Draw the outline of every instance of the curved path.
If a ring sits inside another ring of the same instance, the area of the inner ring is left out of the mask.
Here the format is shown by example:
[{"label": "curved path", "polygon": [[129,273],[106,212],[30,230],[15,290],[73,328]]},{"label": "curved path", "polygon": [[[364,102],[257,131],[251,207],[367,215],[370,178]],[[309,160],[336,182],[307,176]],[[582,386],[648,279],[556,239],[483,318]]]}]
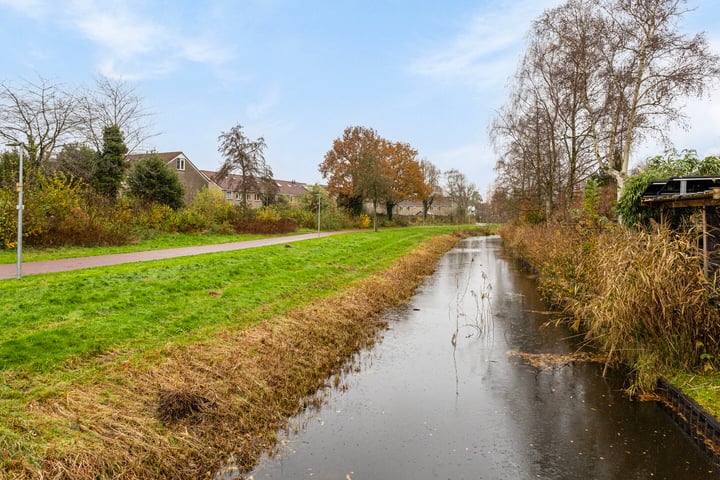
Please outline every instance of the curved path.
[{"label": "curved path", "polygon": [[[314,233],[280,237],[274,237],[238,242],[157,250],[135,252],[53,260],[22,263],[22,276],[46,273],[51,273],[114,265],[118,264],[156,260],[209,253],[229,251],[288,243],[316,238],[348,233],[347,231],[336,231],[330,232]],[[13,278],[17,277],[17,265],[13,264],[0,264],[0,280]]]}]

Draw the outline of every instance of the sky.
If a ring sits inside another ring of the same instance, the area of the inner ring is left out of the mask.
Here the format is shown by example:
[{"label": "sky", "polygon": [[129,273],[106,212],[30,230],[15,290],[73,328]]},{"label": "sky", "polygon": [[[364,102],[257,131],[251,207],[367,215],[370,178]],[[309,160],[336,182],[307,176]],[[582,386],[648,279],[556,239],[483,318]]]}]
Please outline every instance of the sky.
[{"label": "sky", "polygon": [[[546,9],[561,5],[561,0],[117,0],[0,0],[0,81],[13,83],[42,78],[70,87],[91,87],[99,75],[128,82],[143,99],[145,110],[152,112],[150,132],[158,134],[147,141],[146,150],[183,151],[198,168],[217,171],[222,161],[217,151],[219,134],[239,124],[251,140],[262,136],[268,145],[264,155],[276,178],[311,183],[323,183],[318,167],[327,152],[346,127],[358,125],[373,128],[385,139],[408,143],[442,170],[459,169],[485,197],[495,178],[496,155],[488,137],[488,126],[496,112],[507,100],[509,81],[519,62],[531,23]],[[694,148],[702,155],[720,154],[720,84],[712,86],[709,98],[687,101],[690,129],[672,128],[668,135],[677,149]],[[720,53],[720,3],[715,0],[688,0],[693,11],[687,14],[680,29],[689,33],[705,31],[714,53]],[[664,146],[651,141],[636,149],[634,162],[663,152]]]}]

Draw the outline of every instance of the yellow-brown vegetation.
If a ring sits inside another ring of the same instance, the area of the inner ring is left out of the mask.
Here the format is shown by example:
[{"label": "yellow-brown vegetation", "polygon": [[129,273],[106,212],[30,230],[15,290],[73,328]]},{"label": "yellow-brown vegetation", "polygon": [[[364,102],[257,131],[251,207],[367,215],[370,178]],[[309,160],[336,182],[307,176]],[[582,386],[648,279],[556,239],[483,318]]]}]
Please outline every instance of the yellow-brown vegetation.
[{"label": "yellow-brown vegetation", "polygon": [[651,389],[659,373],[680,370],[689,371],[711,367],[720,346],[720,316],[713,300],[718,297],[714,284],[703,276],[701,252],[697,249],[697,239],[690,236],[680,236],[661,229],[651,232],[637,232],[618,227],[592,228],[581,225],[551,224],[532,226],[518,224],[505,227],[502,234],[509,249],[537,270],[540,291],[548,301],[564,310],[574,328],[585,332],[586,338],[600,347],[608,355],[608,362],[632,366],[637,375],[632,389]]}]

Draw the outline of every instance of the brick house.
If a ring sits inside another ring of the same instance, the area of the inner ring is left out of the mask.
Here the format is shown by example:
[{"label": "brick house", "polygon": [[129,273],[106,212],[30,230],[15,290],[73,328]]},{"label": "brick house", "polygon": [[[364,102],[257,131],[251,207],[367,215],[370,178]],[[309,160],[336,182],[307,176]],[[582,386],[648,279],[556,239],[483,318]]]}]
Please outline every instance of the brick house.
[{"label": "brick house", "polygon": [[[223,196],[226,200],[236,204],[242,203],[242,192],[238,190],[238,186],[241,182],[241,177],[235,174],[231,174],[222,179],[218,179],[217,172],[202,170],[202,173],[219,186],[223,193]],[[307,185],[301,182],[272,179],[271,181],[276,188],[275,197],[278,199],[282,199],[292,206],[298,205],[300,198],[308,192]],[[245,201],[246,205],[250,208],[258,208],[263,206],[263,192],[248,192]]]},{"label": "brick house", "polygon": [[130,154],[125,157],[128,162],[133,165],[142,159],[152,155],[155,155],[162,159],[169,169],[177,173],[180,181],[184,188],[184,202],[186,206],[191,203],[197,193],[204,188],[212,190],[220,191],[221,189],[216,183],[201,170],[194,165],[183,152],[179,151],[173,152],[153,152],[142,154]]}]

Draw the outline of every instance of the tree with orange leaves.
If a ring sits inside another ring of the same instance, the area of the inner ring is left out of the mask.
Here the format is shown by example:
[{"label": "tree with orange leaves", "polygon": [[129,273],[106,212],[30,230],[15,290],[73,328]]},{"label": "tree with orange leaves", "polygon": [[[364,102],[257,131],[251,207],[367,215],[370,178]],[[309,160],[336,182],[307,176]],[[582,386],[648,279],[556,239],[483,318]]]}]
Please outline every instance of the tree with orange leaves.
[{"label": "tree with orange leaves", "polygon": [[323,178],[328,179],[328,191],[346,200],[346,205],[350,206],[354,203],[362,208],[362,201],[367,200],[372,201],[374,213],[373,217],[375,230],[377,230],[376,206],[386,197],[390,184],[387,172],[387,167],[383,152],[385,140],[380,137],[374,129],[358,126],[346,128],[342,137],[335,140],[332,149],[327,152],[324,159],[319,168]]},{"label": "tree with orange leaves", "polygon": [[420,165],[416,159],[418,152],[407,143],[395,142],[384,142],[385,157],[387,164],[387,170],[390,178],[391,186],[385,199],[386,209],[388,215],[388,219],[392,221],[393,210],[395,206],[403,200],[419,198],[419,195],[423,189],[424,183]]},{"label": "tree with orange leaves", "polygon": [[417,151],[406,143],[392,142],[380,137],[374,129],[358,126],[346,128],[342,136],[334,141],[332,149],[326,153],[324,160],[320,166],[320,172],[328,182],[328,191],[346,201],[347,207],[354,203],[361,206],[364,201],[372,202],[374,226],[377,230],[377,207],[381,202],[385,203],[390,221],[394,207],[404,199],[419,198],[424,186],[424,180],[419,164],[416,159]]}]

